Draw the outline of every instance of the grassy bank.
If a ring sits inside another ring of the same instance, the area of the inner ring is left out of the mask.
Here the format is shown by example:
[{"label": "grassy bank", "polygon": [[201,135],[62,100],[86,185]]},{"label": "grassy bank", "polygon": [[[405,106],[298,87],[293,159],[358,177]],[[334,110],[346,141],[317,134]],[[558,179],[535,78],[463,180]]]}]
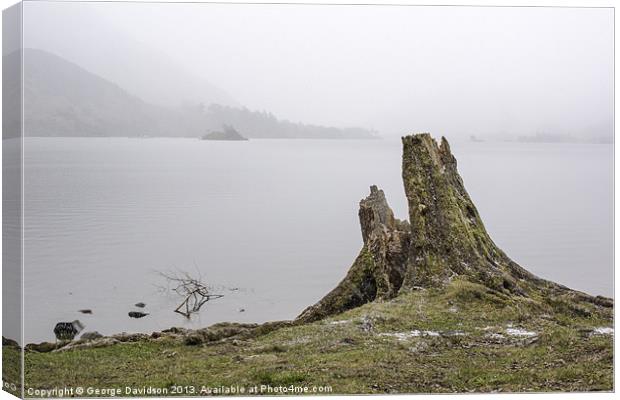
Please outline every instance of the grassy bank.
[{"label": "grassy bank", "polygon": [[[163,334],[159,337],[97,347],[41,353],[28,350],[25,355],[26,388],[83,387],[158,387],[191,386],[197,395],[202,387],[271,385],[276,386],[330,386],[332,393],[408,393],[516,391],[584,391],[613,389],[613,335],[599,328],[612,326],[612,310],[593,305],[575,307],[567,299],[536,299],[504,296],[477,284],[456,280],[444,290],[420,290],[401,295],[391,301],[371,303],[329,319],[309,324],[282,327],[265,334],[256,329],[222,339],[205,331],[200,334]],[[16,357],[19,351],[15,347],[3,346],[4,357]]]}]

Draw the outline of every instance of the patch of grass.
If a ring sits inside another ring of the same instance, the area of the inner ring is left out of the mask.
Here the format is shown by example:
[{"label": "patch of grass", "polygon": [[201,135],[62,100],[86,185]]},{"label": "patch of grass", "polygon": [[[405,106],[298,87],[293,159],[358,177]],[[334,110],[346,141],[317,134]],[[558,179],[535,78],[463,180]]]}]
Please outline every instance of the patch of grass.
[{"label": "patch of grass", "polygon": [[[533,391],[580,391],[613,389],[613,337],[609,335],[594,336],[583,333],[600,326],[612,326],[612,311],[595,311],[589,316],[575,315],[571,310],[551,307],[544,299],[499,296],[474,283],[455,280],[444,290],[419,290],[401,294],[391,301],[373,302],[323,321],[300,325],[282,324],[269,326],[260,331],[241,331],[241,341],[235,345],[231,340],[213,341],[201,346],[186,346],[180,338],[119,344],[107,347],[52,353],[26,352],[26,387],[49,388],[60,386],[140,386],[167,387],[173,385],[256,385],[287,386],[292,384],[331,386],[334,394],[403,393],[486,392],[497,390],[514,392]],[[505,332],[509,326],[535,332],[538,338],[511,336]],[[438,336],[407,336],[412,330],[463,333]],[[15,356],[5,349],[5,357]],[[490,338],[489,334],[495,334],[502,339]]]},{"label": "patch of grass", "polygon": [[267,346],[263,349],[260,349],[259,352],[264,353],[283,353],[287,351],[287,348],[279,344],[274,344]]},{"label": "patch of grass", "polygon": [[553,308],[555,312],[569,316],[574,317],[579,317],[586,318],[591,316],[592,312],[585,305],[581,304],[577,304],[569,300],[560,298],[551,298],[546,300],[549,305]]},{"label": "patch of grass", "polygon": [[21,353],[18,347],[11,346],[2,346],[2,379],[4,384],[3,389],[15,395],[21,395]]},{"label": "patch of grass", "polygon": [[302,382],[307,378],[304,374],[297,372],[289,372],[291,371],[281,372],[269,370],[264,370],[257,373],[254,376],[258,383],[265,385],[278,386],[288,386]]}]

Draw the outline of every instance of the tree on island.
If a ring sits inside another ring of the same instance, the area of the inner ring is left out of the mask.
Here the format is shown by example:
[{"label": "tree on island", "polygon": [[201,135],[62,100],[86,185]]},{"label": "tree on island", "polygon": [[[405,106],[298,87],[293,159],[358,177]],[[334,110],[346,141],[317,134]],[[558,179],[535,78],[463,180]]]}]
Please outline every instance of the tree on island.
[{"label": "tree on island", "polygon": [[231,125],[223,124],[223,131],[214,131],[206,134],[202,136],[202,140],[227,140],[236,141],[241,140],[243,141],[248,139],[244,137]]}]

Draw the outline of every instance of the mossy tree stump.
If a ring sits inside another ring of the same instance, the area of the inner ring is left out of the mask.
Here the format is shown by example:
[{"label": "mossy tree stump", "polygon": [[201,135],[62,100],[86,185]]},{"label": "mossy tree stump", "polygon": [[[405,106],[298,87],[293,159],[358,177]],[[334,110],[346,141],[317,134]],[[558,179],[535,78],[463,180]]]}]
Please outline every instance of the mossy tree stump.
[{"label": "mossy tree stump", "polygon": [[486,230],[478,212],[467,192],[457,169],[457,162],[446,139],[442,138],[439,145],[427,132],[403,137],[402,176],[409,209],[409,222],[396,219],[381,190],[372,185],[370,195],[360,202],[359,217],[362,231],[363,247],[346,276],[335,288],[316,304],[303,311],[296,321],[308,322],[324,318],[378,299],[391,299],[403,291],[422,288],[441,288],[456,277],[480,284],[499,295],[530,297],[550,303],[571,304],[577,308],[579,302],[585,301],[603,307],[613,307],[613,300],[598,296],[594,297],[537,277],[514,262],[493,242]]}]

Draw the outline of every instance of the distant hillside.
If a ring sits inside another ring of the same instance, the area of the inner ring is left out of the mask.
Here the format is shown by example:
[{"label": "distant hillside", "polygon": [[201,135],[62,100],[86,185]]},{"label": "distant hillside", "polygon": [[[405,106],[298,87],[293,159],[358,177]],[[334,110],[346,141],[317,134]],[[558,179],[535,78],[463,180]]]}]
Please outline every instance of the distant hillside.
[{"label": "distant hillside", "polygon": [[[373,132],[358,128],[343,129],[302,124],[279,120],[269,113],[218,105],[169,108],[148,103],[129,93],[119,86],[88,71],[77,65],[45,51],[30,49],[24,49],[24,101],[25,119],[24,124],[26,136],[116,136],[137,137],[142,136],[199,137],[213,130],[221,129],[223,125],[231,125],[245,137],[252,138],[368,138],[373,136]],[[18,52],[4,56],[3,65],[16,65]],[[10,88],[5,87],[5,91],[10,92]]]},{"label": "distant hillside", "polygon": [[[151,105],[128,93],[116,85],[93,74],[72,63],[44,51],[28,49],[24,50],[24,128],[27,136],[138,136],[148,134],[160,135],[166,130],[162,123],[171,115],[166,109]],[[14,53],[7,57],[15,57]]]},{"label": "distant hillside", "polygon": [[[241,105],[226,91],[193,72],[191,66],[170,57],[167,52],[162,51],[123,29],[104,12],[100,12],[96,6],[80,5],[62,8],[62,12],[56,11],[53,5],[39,4],[28,11],[28,25],[39,29],[24,29],[24,41],[31,48],[43,49],[76,64],[98,76],[115,83],[130,93],[149,103],[167,107],[177,107],[187,102],[210,104],[214,103],[232,106]],[[47,33],[48,28],[55,31]]]}]

